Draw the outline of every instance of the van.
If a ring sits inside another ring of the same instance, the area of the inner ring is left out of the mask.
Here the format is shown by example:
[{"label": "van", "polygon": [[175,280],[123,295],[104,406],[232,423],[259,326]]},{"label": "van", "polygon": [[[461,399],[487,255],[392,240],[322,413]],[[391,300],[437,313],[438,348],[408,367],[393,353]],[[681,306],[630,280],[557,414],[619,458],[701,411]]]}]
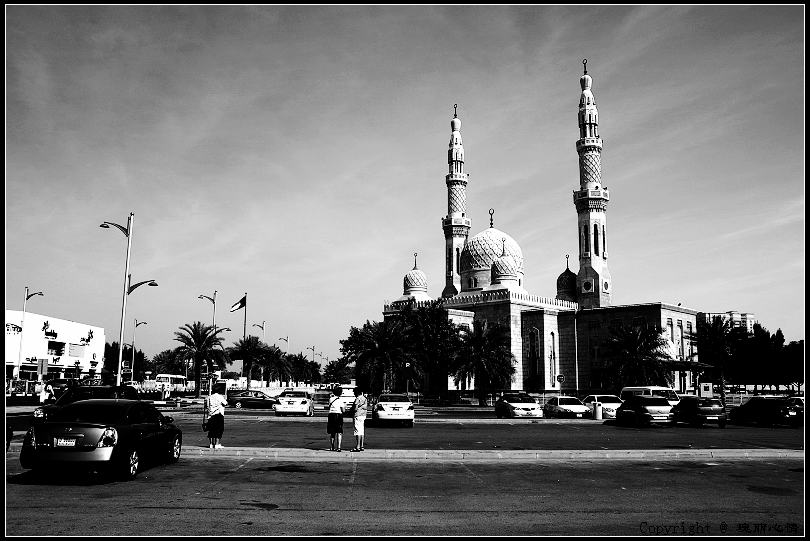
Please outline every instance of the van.
[{"label": "van", "polygon": [[680,403],[680,398],[674,390],[670,388],[658,386],[639,386],[637,387],[625,387],[621,390],[620,397],[623,400],[627,400],[628,397],[636,395],[649,396],[660,396],[666,398],[672,407]]}]

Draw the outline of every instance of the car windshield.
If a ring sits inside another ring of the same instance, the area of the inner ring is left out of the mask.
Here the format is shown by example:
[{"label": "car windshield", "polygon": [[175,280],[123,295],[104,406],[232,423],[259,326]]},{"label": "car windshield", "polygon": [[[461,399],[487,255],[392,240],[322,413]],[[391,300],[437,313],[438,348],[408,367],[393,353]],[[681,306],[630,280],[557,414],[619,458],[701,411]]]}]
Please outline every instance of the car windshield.
[{"label": "car windshield", "polygon": [[717,399],[712,399],[704,398],[699,400],[699,406],[704,407],[722,407],[722,403]]},{"label": "car windshield", "polygon": [[663,397],[669,400],[679,400],[678,395],[674,391],[666,389],[660,389],[656,390],[653,390],[653,395]]},{"label": "car windshield", "polygon": [[112,424],[120,422],[123,419],[127,409],[127,405],[115,404],[106,401],[102,402],[85,402],[81,401],[68,405],[58,410],[51,415],[49,420],[57,422],[86,422],[104,424]]},{"label": "car windshield", "polygon": [[670,405],[666,398],[660,397],[642,397],[641,404],[644,406],[670,406]]},{"label": "car windshield", "polygon": [[307,397],[307,393],[303,391],[285,391],[280,394],[281,397],[294,398],[305,398]]},{"label": "car windshield", "polygon": [[582,405],[582,404],[577,398],[569,397],[562,397],[560,398],[559,399],[559,405]]},{"label": "car windshield", "polygon": [[388,394],[390,395],[381,395],[378,401],[381,402],[410,402],[407,396],[403,395],[394,395]]}]

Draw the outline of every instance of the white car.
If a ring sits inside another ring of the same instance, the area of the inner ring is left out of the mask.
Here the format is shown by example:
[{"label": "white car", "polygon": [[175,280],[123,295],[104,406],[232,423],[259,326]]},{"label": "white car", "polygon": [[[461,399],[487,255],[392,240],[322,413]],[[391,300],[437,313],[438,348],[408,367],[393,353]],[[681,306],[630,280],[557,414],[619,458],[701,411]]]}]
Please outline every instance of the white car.
[{"label": "white car", "polygon": [[504,393],[495,404],[495,413],[497,418],[534,417],[539,418],[543,418],[543,409],[528,394],[522,393]]},{"label": "white car", "polygon": [[551,397],[546,403],[543,408],[545,416],[550,418],[554,417],[567,418],[585,418],[589,416],[589,409],[578,398],[567,396]]},{"label": "white car", "polygon": [[592,415],[594,402],[598,402],[602,404],[602,414],[604,419],[616,418],[616,411],[623,401],[616,395],[589,395],[582,401]]},{"label": "white car", "polygon": [[410,399],[405,394],[382,394],[376,400],[372,409],[372,419],[374,422],[385,421],[398,421],[403,423],[407,426],[412,427],[414,423],[414,419],[415,415],[414,406]]},{"label": "white car", "polygon": [[310,416],[314,416],[314,404],[311,396],[305,391],[284,390],[278,397],[279,402],[275,407],[276,416],[281,416],[289,414],[300,414]]}]

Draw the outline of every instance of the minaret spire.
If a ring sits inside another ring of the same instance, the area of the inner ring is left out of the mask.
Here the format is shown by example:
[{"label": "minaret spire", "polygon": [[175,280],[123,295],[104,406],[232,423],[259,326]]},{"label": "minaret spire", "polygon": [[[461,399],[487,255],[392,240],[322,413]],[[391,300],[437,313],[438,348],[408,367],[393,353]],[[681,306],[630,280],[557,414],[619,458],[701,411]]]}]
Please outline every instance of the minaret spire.
[{"label": "minaret spire", "polygon": [[448,153],[448,173],[445,178],[448,192],[448,209],[447,216],[441,220],[445,238],[446,258],[446,284],[442,293],[442,297],[451,297],[461,292],[460,254],[466,242],[471,224],[470,220],[466,216],[466,188],[468,181],[468,175],[464,170],[464,150],[460,131],[461,121],[458,117],[457,112],[458,104],[454,104],[454,115],[451,121],[451,135]]},{"label": "minaret spire", "polygon": [[577,294],[580,305],[584,308],[607,306],[611,304],[612,283],[607,262],[606,233],[606,209],[609,198],[609,191],[602,185],[601,170],[602,141],[598,132],[598,111],[591,88],[593,80],[587,72],[587,59],[583,59],[583,75],[579,78],[582,91],[579,106],[578,121],[580,138],[576,141],[576,147],[579,158],[579,190],[574,190],[573,197],[578,216],[578,227],[580,268],[577,277]]}]

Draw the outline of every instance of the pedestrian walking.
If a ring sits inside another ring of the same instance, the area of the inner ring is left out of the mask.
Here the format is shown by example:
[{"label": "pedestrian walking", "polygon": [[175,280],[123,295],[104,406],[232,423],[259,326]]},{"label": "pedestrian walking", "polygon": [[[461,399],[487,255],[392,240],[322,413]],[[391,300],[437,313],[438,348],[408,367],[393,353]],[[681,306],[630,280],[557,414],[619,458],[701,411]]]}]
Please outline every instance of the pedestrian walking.
[{"label": "pedestrian walking", "polygon": [[354,392],[355,396],[355,400],[352,407],[355,440],[356,440],[355,448],[351,449],[351,452],[355,452],[364,451],[364,426],[367,415],[367,400],[359,386],[354,388]]},{"label": "pedestrian walking", "polygon": [[339,385],[332,388],[332,396],[330,397],[328,414],[327,431],[330,436],[330,450],[333,451],[341,452],[343,428],[343,405],[340,399],[342,393],[342,389]]},{"label": "pedestrian walking", "polygon": [[214,386],[214,392],[205,399],[205,411],[208,416],[207,421],[208,437],[210,441],[209,448],[216,449],[222,449],[221,441],[224,431],[224,420],[225,408],[227,405],[227,400],[224,395],[225,391],[225,383]]}]

